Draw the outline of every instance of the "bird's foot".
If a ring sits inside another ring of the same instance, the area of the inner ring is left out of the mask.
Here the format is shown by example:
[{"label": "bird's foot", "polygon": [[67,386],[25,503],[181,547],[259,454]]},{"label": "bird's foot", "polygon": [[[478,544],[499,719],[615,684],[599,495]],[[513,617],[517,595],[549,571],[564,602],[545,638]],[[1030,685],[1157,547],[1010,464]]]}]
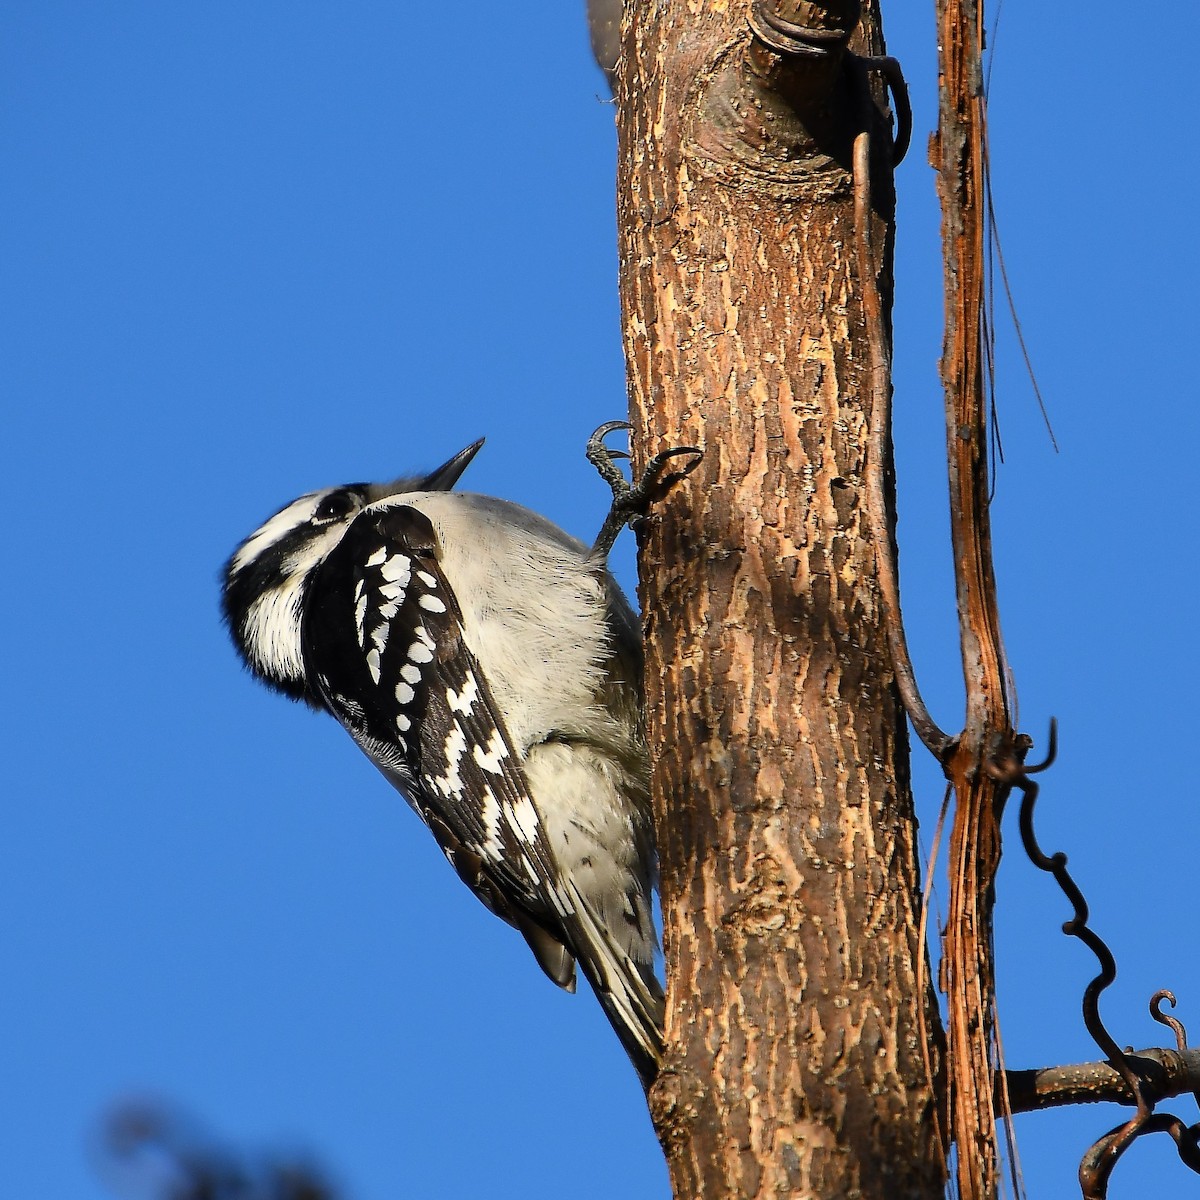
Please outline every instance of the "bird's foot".
[{"label": "bird's foot", "polygon": [[[590,437],[585,454],[614,493],[612,505],[593,545],[593,554],[605,559],[625,525],[635,528],[645,516],[652,501],[693,470],[704,455],[698,447],[675,447],[659,453],[652,458],[640,478],[634,484],[627,481],[617,464],[617,459],[630,457],[623,451],[610,449],[604,442],[605,437],[616,430],[632,428],[627,422],[613,421],[600,426]],[[673,460],[683,456],[691,456],[690,460],[673,469],[668,469]]]}]

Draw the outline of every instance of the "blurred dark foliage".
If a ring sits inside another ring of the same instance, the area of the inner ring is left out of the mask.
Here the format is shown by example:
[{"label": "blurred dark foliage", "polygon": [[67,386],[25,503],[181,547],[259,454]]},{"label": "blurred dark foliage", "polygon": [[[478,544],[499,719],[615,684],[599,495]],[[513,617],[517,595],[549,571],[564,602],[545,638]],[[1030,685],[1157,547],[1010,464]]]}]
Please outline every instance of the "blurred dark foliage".
[{"label": "blurred dark foliage", "polygon": [[309,1162],[235,1151],[220,1143],[191,1119],[161,1103],[129,1103],[114,1110],[104,1121],[98,1152],[100,1172],[107,1187],[122,1200],[340,1200],[340,1195],[317,1166]]}]

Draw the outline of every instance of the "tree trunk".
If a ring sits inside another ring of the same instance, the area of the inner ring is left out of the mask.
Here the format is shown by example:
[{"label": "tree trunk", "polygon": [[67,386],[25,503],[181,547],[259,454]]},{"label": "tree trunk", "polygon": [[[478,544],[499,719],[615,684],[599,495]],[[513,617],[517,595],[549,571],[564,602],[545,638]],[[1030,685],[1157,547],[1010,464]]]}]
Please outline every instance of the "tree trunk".
[{"label": "tree trunk", "polygon": [[[945,1177],[937,1120],[940,1030],[919,932],[920,898],[904,719],[890,662],[865,493],[868,456],[871,348],[856,255],[851,146],[864,120],[874,121],[872,244],[886,248],[879,284],[889,306],[892,199],[886,126],[875,104],[866,107],[854,63],[840,52],[796,56],[772,48],[778,31],[801,25],[818,39],[854,24],[858,4],[783,4],[782,25],[756,3],[752,37],[748,6],[663,0],[627,10],[618,80],[621,291],[637,467],[658,449],[692,443],[706,451],[699,468],[667,494],[647,524],[639,558],[647,650],[647,703],[661,863],[668,1001],[666,1062],[650,1101],[677,1197],[939,1197]],[[873,9],[852,45],[871,53],[880,41]]]}]

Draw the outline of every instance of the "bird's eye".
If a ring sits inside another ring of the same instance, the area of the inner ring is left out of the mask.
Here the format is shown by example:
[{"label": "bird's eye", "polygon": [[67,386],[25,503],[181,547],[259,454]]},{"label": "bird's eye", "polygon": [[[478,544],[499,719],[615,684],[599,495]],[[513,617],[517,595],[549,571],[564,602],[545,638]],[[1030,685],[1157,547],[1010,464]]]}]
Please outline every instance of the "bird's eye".
[{"label": "bird's eye", "polygon": [[313,521],[328,522],[342,518],[357,510],[360,505],[359,499],[352,493],[342,490],[338,490],[327,495],[318,505],[313,514]]}]

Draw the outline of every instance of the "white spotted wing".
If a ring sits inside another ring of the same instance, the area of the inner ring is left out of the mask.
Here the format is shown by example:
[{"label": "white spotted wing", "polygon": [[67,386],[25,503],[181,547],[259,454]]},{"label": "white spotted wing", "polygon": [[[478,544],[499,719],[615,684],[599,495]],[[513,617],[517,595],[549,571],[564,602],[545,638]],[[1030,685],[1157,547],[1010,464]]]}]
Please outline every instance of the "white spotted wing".
[{"label": "white spotted wing", "polygon": [[571,942],[575,905],[553,859],[523,771],[477,661],[462,639],[462,611],[440,568],[437,536],[427,516],[410,506],[392,504],[364,509],[319,570],[304,614],[303,643],[309,678],[315,680],[327,706],[376,764],[402,788],[462,878],[490,909],[531,935],[530,922]]}]

